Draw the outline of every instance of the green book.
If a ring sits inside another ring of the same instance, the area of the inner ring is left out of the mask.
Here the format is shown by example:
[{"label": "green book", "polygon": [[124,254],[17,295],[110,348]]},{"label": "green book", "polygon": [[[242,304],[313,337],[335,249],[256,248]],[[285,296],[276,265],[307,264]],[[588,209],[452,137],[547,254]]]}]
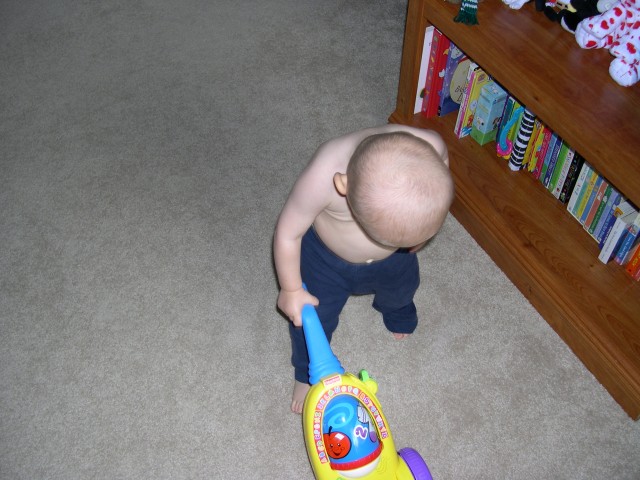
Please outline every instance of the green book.
[{"label": "green book", "polygon": [[592,170],[589,179],[585,183],[581,191],[574,213],[579,222],[595,184],[599,176],[597,172]]},{"label": "green book", "polygon": [[592,221],[588,229],[589,234],[593,235],[595,230],[604,211],[607,205],[609,199],[611,195],[613,187],[609,184],[606,188],[601,201],[599,205]]},{"label": "green book", "polygon": [[564,166],[569,151],[569,147],[567,143],[563,142],[560,148],[560,150],[547,188],[551,192],[553,192],[557,184]]}]

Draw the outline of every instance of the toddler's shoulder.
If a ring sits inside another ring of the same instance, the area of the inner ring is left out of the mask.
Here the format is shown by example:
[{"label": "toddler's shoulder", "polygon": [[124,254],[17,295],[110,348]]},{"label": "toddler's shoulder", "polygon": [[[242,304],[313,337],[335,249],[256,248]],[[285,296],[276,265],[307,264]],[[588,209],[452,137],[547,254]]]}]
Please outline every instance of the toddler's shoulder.
[{"label": "toddler's shoulder", "polygon": [[332,174],[336,172],[345,169],[353,153],[362,139],[359,135],[353,134],[349,134],[331,139],[321,144],[314,155],[311,162],[317,168],[322,169],[324,168],[332,170]]}]

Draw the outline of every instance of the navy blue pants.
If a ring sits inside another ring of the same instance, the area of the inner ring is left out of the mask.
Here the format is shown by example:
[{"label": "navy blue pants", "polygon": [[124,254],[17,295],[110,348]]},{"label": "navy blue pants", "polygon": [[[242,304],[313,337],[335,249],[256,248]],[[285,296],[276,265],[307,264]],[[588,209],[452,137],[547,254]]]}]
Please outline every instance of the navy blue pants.
[{"label": "navy blue pants", "polygon": [[[399,250],[386,259],[368,264],[354,264],[345,261],[329,250],[318,237],[314,229],[310,228],[302,239],[301,258],[301,276],[309,292],[319,299],[317,312],[328,340],[330,341],[339,321],[339,316],[350,295],[374,294],[373,307],[382,314],[383,321],[387,329],[394,333],[412,333],[417,325],[417,314],[413,299],[420,282],[418,261],[416,255],[405,250]],[[292,361],[295,371],[295,380],[308,384],[308,366],[309,360],[302,328],[289,325],[292,347]]]}]

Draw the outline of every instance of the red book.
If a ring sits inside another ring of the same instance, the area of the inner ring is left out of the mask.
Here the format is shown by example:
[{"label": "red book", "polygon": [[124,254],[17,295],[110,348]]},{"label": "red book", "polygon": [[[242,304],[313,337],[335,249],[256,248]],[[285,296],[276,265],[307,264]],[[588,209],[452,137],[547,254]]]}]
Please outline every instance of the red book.
[{"label": "red book", "polygon": [[431,51],[430,56],[422,108],[422,114],[428,117],[433,117],[437,115],[444,81],[444,74],[446,66],[450,43],[449,39],[437,29],[435,29],[431,47]]},{"label": "red book", "polygon": [[625,268],[627,272],[636,280],[640,280],[640,244],[635,247],[635,249],[630,258]]}]

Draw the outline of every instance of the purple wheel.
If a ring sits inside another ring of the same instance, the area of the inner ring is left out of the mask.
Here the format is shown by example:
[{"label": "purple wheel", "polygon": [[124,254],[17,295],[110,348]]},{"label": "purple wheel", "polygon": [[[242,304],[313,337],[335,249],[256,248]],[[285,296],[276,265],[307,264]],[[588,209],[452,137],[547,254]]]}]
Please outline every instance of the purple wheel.
[{"label": "purple wheel", "polygon": [[399,456],[407,465],[415,480],[432,480],[432,477],[426,464],[418,452],[411,448],[404,448],[398,451]]}]

